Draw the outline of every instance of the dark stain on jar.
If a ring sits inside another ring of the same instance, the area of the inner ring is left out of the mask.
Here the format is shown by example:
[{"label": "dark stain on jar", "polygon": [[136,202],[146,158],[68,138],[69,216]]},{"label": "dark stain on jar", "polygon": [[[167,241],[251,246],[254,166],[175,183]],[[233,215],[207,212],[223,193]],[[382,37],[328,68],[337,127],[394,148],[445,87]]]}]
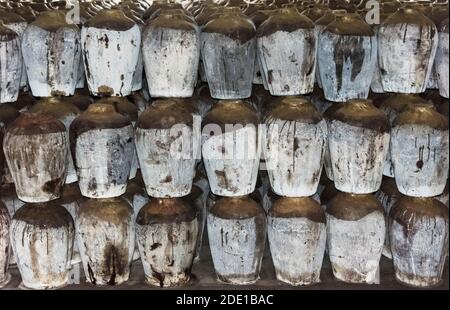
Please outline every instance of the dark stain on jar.
[{"label": "dark stain on jar", "polygon": [[64,183],[61,178],[57,178],[47,182],[43,185],[42,190],[47,193],[58,194],[59,194]]},{"label": "dark stain on jar", "polygon": [[151,245],[150,250],[152,250],[152,251],[162,246],[162,244],[158,242],[157,242],[155,243],[154,243]]},{"label": "dark stain on jar", "polygon": [[168,183],[172,182],[172,176],[169,175],[167,176],[162,180],[161,179],[160,183]]},{"label": "dark stain on jar", "polygon": [[117,275],[121,275],[124,274],[127,268],[126,267],[128,264],[128,255],[127,251],[124,251],[118,248],[111,244],[110,244],[105,247],[104,252],[104,257],[105,259],[103,269],[103,274],[110,278],[107,282],[108,285],[116,285],[116,279]]},{"label": "dark stain on jar", "polygon": [[150,265],[150,267],[152,271],[152,276],[158,280],[161,288],[162,287],[164,286],[164,281],[165,277],[164,274],[161,273],[156,271],[152,265]]}]

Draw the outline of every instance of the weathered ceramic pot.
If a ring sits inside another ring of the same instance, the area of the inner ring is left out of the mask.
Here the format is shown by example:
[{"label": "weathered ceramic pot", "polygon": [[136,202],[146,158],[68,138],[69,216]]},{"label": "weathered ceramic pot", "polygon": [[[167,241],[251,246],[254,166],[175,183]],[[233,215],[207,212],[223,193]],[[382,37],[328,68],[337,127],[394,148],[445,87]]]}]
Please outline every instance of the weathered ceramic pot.
[{"label": "weathered ceramic pot", "polygon": [[[254,68],[253,83],[253,84],[260,85],[264,85],[264,89],[268,89],[268,83],[261,70],[260,60],[256,53]],[[261,9],[248,16],[254,24],[256,29],[273,13],[277,11],[273,10],[265,9]]]},{"label": "weathered ceramic pot", "polygon": [[34,289],[52,289],[64,286],[68,283],[70,265],[75,234],[74,224],[70,215],[67,210],[53,202],[46,202],[48,203],[27,204],[20,208],[14,215],[11,222],[10,237],[13,250],[16,255],[17,263],[22,279],[22,284],[25,288]]},{"label": "weathered ceramic pot", "polygon": [[447,181],[449,165],[449,125],[448,118],[439,113],[431,105],[417,105],[409,108],[400,113],[393,123],[390,147],[396,181],[399,191],[407,196],[420,197],[431,197],[440,195],[443,191]]},{"label": "weathered ceramic pot", "polygon": [[19,93],[23,62],[22,61],[22,56],[20,46],[20,38],[18,34],[4,25],[1,19],[0,22],[0,66],[2,69],[2,73],[0,77],[0,103],[13,102],[17,100]]},{"label": "weathered ceramic pot", "polygon": [[382,254],[386,257],[392,259],[392,255],[390,245],[390,241],[388,231],[389,233],[389,225],[388,216],[391,209],[395,204],[403,195],[399,192],[394,178],[384,177],[379,191],[376,192],[375,195],[382,205],[384,209],[386,229],[386,232],[384,246]]},{"label": "weathered ceramic pot", "polygon": [[[249,194],[253,192],[255,188],[259,166],[260,154],[260,142],[258,138],[258,125],[259,121],[256,112],[248,105],[242,101],[238,100],[234,101],[228,101],[224,100],[216,103],[212,110],[207,113],[202,125],[202,155],[205,168],[210,184],[211,190],[214,194],[222,196],[241,196]],[[215,135],[210,136],[211,132]]]},{"label": "weathered ceramic pot", "polygon": [[427,82],[431,73],[435,54],[438,42],[438,36],[436,27],[433,22],[415,9],[402,7],[395,13],[389,16],[379,28],[378,33],[378,38],[379,64],[383,88],[384,92],[411,93],[420,93],[425,91]]},{"label": "weathered ceramic pot", "polygon": [[83,203],[79,208],[75,222],[76,228],[76,236],[84,271],[88,282],[95,285],[116,285],[124,283],[128,280],[130,271],[130,264],[132,259],[135,246],[135,228],[133,210],[131,206],[121,198],[107,198],[105,199],[90,199]]},{"label": "weathered ceramic pot", "polygon": [[343,104],[331,114],[328,130],[329,148],[333,174],[333,178],[336,188],[341,191],[349,193],[362,194],[372,193],[378,190],[381,184],[383,168],[390,141],[390,127],[389,122],[383,112],[378,109],[372,104],[370,100],[353,100]]},{"label": "weathered ceramic pot", "polygon": [[437,75],[437,79],[439,87],[439,92],[442,97],[449,98],[449,44],[449,20],[448,18],[440,25],[439,32],[439,41],[436,54],[435,65]]},{"label": "weathered ceramic pot", "polygon": [[0,289],[7,284],[11,278],[11,277],[8,271],[10,256],[11,249],[10,244],[10,224],[11,218],[8,210],[6,206],[0,201]]},{"label": "weathered ceramic pot", "polygon": [[61,189],[66,177],[67,169],[67,161],[69,150],[69,139],[64,124],[56,119],[44,115],[31,113],[24,113],[8,126],[3,143],[3,148],[8,166],[16,187],[17,194],[20,199],[26,202],[44,202],[59,198]]},{"label": "weathered ceramic pot", "polygon": [[139,51],[141,44],[141,34],[138,25],[119,10],[103,10],[85,24],[81,32],[81,38],[86,76],[90,92],[96,96],[126,96],[130,94],[132,89],[132,80],[137,66]]},{"label": "weathered ceramic pot", "polygon": [[207,209],[206,206],[206,196],[201,188],[193,184],[191,192],[189,195],[183,197],[187,204],[191,205],[191,206],[195,207],[197,213],[198,229],[195,254],[194,258],[194,262],[198,262],[200,259],[200,253],[202,245],[203,240],[203,236],[206,224]]},{"label": "weathered ceramic pot", "polygon": [[[426,105],[427,101],[417,95],[413,94],[403,94],[399,94],[391,95],[387,96],[384,100],[382,100],[379,109],[385,113],[391,125],[392,126],[396,118],[401,112],[410,107],[416,105]],[[383,170],[383,175],[393,178],[394,176],[394,168],[391,156],[391,148],[389,147],[387,154],[386,159]]]},{"label": "weathered ceramic pot", "polygon": [[[62,122],[65,126],[67,133],[69,133],[69,128],[72,122],[75,118],[81,114],[81,112],[76,106],[69,102],[63,99],[65,97],[47,97],[40,100],[33,106],[29,110],[29,112],[49,116],[53,118],[57,119]],[[64,183],[75,183],[78,179],[77,174],[75,169],[71,153],[68,151],[67,168],[67,175]]]},{"label": "weathered ceramic pot", "polygon": [[256,48],[255,27],[251,20],[243,14],[236,8],[230,8],[216,18],[207,23],[202,29],[201,38],[201,52],[206,75],[211,92],[212,97],[218,99],[237,99],[248,98],[251,94]]},{"label": "weathered ceramic pot", "polygon": [[267,218],[268,238],[271,253],[277,279],[292,285],[309,285],[320,282],[320,274],[326,241],[326,223],[325,214],[320,205],[311,198],[285,198],[283,197],[275,202],[273,206],[269,211]]},{"label": "weathered ceramic pot", "polygon": [[441,281],[448,248],[448,231],[449,227],[448,208],[443,204],[437,200],[432,198],[423,198],[403,197],[394,205],[389,214],[389,232],[395,273],[396,279],[404,284],[421,287],[428,287],[438,285]]},{"label": "weathered ceramic pot", "polygon": [[334,276],[339,280],[351,283],[366,283],[371,284],[378,283],[377,272],[385,238],[385,220],[382,206],[374,196],[370,194],[366,194],[358,195],[354,194],[340,193],[333,198],[327,206],[326,210],[327,226],[327,246]]},{"label": "weathered ceramic pot", "polygon": [[207,225],[209,242],[215,271],[219,280],[225,283],[238,285],[251,284],[258,280],[265,245],[266,233],[266,221],[264,210],[253,200],[247,196],[239,197],[226,197],[222,198],[215,203],[209,211],[207,218]]},{"label": "weathered ceramic pot", "polygon": [[75,24],[67,24],[64,13],[57,11],[47,11],[40,14],[38,18],[27,27],[23,35],[22,42],[22,52],[28,78],[29,85],[34,96],[41,97],[49,97],[53,95],[69,96],[74,94],[77,81],[77,71],[81,57],[80,30]]},{"label": "weathered ceramic pot", "polygon": [[[113,105],[117,112],[123,115],[128,117],[131,121],[134,129],[138,118],[138,107],[134,104],[129,101],[126,97],[105,97],[95,102],[98,104],[108,104]],[[133,154],[129,176],[129,179],[133,179],[136,175],[139,165],[138,161],[137,154],[134,144],[133,145]]]},{"label": "weathered ceramic pot", "polygon": [[197,211],[194,206],[189,205],[186,201],[178,198],[168,198],[164,199],[153,199],[140,210],[136,220],[136,234],[147,283],[151,285],[163,287],[178,286],[186,284],[190,279],[190,274],[193,261],[195,254],[198,231]]},{"label": "weathered ceramic pot", "polygon": [[[19,35],[19,48],[21,53],[20,41],[26,28],[28,24],[24,18],[17,14],[13,12],[0,10],[0,18],[3,22],[5,27],[10,29],[15,32]],[[26,73],[26,69],[21,57],[22,69],[20,83],[20,88],[24,88],[27,84],[28,81]]]},{"label": "weathered ceramic pot", "polygon": [[257,54],[261,64],[263,73],[267,81],[270,94],[277,96],[298,95],[313,92],[315,69],[316,41],[314,33],[314,23],[306,17],[299,14],[295,8],[289,9],[283,9],[272,15],[258,27],[257,36]]},{"label": "weathered ceramic pot", "polygon": [[91,198],[106,198],[117,197],[125,193],[127,182],[130,172],[134,149],[133,144],[133,128],[129,118],[119,113],[112,104],[93,103],[88,107],[89,108],[73,121],[70,127],[70,139],[73,158],[78,173],[80,190],[83,196]]},{"label": "weathered ceramic pot", "polygon": [[143,56],[149,92],[152,97],[191,97],[193,93],[197,78],[200,49],[200,37],[197,25],[184,15],[166,12],[162,12],[159,16],[148,22],[142,35],[143,47]]},{"label": "weathered ceramic pot", "polygon": [[18,197],[16,193],[15,187],[13,183],[9,183],[11,184],[3,184],[0,188],[0,201],[5,205],[8,210],[11,217],[14,215],[17,210],[25,204],[25,202],[21,201]]},{"label": "weathered ceramic pot", "polygon": [[316,193],[323,164],[324,149],[327,144],[327,127],[326,122],[312,104],[304,98],[298,97],[286,97],[277,104],[268,114],[265,120],[267,131],[265,135],[266,139],[264,146],[266,164],[272,189],[278,195],[290,197],[301,197],[310,196]]},{"label": "weathered ceramic pot", "polygon": [[363,21],[356,12],[351,14],[337,15],[335,21],[332,22],[319,33],[318,41],[317,60],[320,64],[318,68],[325,97],[328,100],[336,102],[344,102],[350,99],[366,99],[368,95],[370,87],[371,79],[375,66],[377,54],[377,40],[375,34],[368,24]]},{"label": "weathered ceramic pot", "polygon": [[154,101],[140,116],[137,125],[135,138],[137,151],[141,170],[148,194],[153,197],[181,197],[186,195],[190,192],[195,172],[195,162],[196,154],[200,140],[199,128],[194,128],[193,121],[193,116],[183,104],[183,101],[172,99]]}]

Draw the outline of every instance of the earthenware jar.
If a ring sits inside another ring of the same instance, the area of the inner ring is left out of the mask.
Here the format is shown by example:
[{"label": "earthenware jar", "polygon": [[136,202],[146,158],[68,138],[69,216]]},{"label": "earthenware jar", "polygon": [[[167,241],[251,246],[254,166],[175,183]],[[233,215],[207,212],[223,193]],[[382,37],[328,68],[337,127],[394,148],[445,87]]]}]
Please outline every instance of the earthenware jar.
[{"label": "earthenware jar", "polygon": [[72,154],[75,161],[75,166],[78,173],[80,190],[83,196],[91,198],[106,198],[117,197],[125,193],[127,182],[130,172],[134,149],[133,144],[133,128],[130,119],[117,111],[113,105],[109,104],[101,104],[94,103],[89,106],[88,109],[73,121],[70,127],[70,137]]},{"label": "earthenware jar", "polygon": [[443,191],[447,181],[449,165],[449,125],[448,118],[439,113],[430,105],[417,105],[409,108],[400,113],[393,123],[391,142],[391,153],[397,185],[400,192],[408,196],[421,197],[431,197],[440,195]]},{"label": "earthenware jar", "polygon": [[[126,97],[105,97],[95,102],[98,104],[108,104],[113,105],[117,112],[129,118],[134,129],[138,118],[138,107],[127,99]],[[132,179],[136,176],[139,166],[136,149],[133,144],[133,154],[130,171],[129,179]]]},{"label": "earthenware jar", "polygon": [[[381,102],[379,109],[384,112],[392,126],[396,118],[401,112],[409,107],[416,105],[422,105],[427,104],[427,101],[421,97],[415,94],[400,94],[390,94],[384,99]],[[394,168],[391,156],[391,148],[389,147],[387,154],[386,159],[383,170],[383,175],[393,178],[394,176]]]},{"label": "earthenware jar", "polygon": [[200,49],[200,36],[197,25],[185,15],[168,11],[163,11],[159,16],[148,22],[143,33],[143,56],[149,92],[152,97],[191,97],[193,93],[197,78]]},{"label": "earthenware jar", "polygon": [[195,164],[200,141],[199,124],[194,128],[193,116],[185,102],[175,99],[167,99],[153,102],[140,116],[137,125],[135,137],[138,156],[142,174],[148,194],[153,197],[182,197],[190,193],[195,171]]},{"label": "earthenware jar", "polygon": [[198,230],[197,211],[194,206],[188,204],[185,200],[178,198],[165,198],[163,199],[153,199],[140,210],[136,220],[136,234],[140,253],[146,277],[146,282],[151,285],[163,287],[178,286],[183,285],[189,282],[191,276],[190,272],[195,254],[198,234]]},{"label": "earthenware jar", "polygon": [[317,60],[319,63],[319,72],[325,97],[328,100],[336,102],[344,102],[350,99],[367,99],[370,87],[371,79],[375,66],[377,54],[377,40],[375,34],[368,24],[363,21],[355,12],[351,14],[337,15],[335,20],[323,29],[318,36],[318,45]]},{"label": "earthenware jar", "polygon": [[[202,124],[203,141],[202,148],[202,155],[205,168],[210,184],[211,190],[214,194],[222,196],[241,196],[249,194],[253,192],[255,188],[259,166],[260,152],[260,143],[258,137],[258,125],[259,121],[256,113],[249,105],[242,101],[238,100],[223,100],[215,104],[212,110],[208,112]],[[211,131],[215,134],[210,136]]]},{"label": "earthenware jar", "polygon": [[327,229],[327,246],[334,276],[341,281],[352,283],[366,283],[371,284],[378,283],[377,272],[385,238],[385,220],[383,212],[383,208],[376,198],[370,194],[354,194],[340,193],[333,198],[326,207]]},{"label": "earthenware jar", "polygon": [[201,39],[201,52],[206,75],[211,92],[212,97],[218,99],[240,99],[250,97],[251,93],[256,51],[256,30],[254,25],[250,19],[240,12],[238,8],[230,8],[210,21],[202,28]]},{"label": "earthenware jar", "polygon": [[20,208],[14,215],[11,222],[10,237],[13,250],[16,255],[17,265],[21,275],[22,281],[22,286],[29,289],[52,289],[64,286],[68,283],[70,265],[75,234],[74,224],[72,218],[67,210],[61,206],[53,202],[44,202],[46,203],[27,204]]},{"label": "earthenware jar", "polygon": [[214,267],[217,276],[220,281],[225,283],[242,285],[243,284],[252,284],[258,280],[265,246],[266,232],[266,221],[264,210],[253,200],[247,196],[239,197],[226,197],[222,198],[215,203],[209,211],[207,218],[207,225],[209,241]]},{"label": "earthenware jar", "polygon": [[397,12],[389,16],[379,28],[378,33],[378,41],[379,63],[383,88],[384,92],[411,93],[420,93],[425,91],[427,82],[431,73],[432,68],[438,42],[438,35],[436,27],[433,22],[416,9],[405,7],[400,7]]},{"label": "earthenware jar", "polygon": [[76,236],[85,275],[88,282],[95,285],[118,285],[128,281],[130,270],[130,265],[135,247],[135,226],[134,222],[133,209],[127,202],[120,198],[107,198],[105,199],[90,199],[84,202],[79,208],[75,222],[76,228]]},{"label": "earthenware jar", "polygon": [[268,239],[277,279],[292,285],[308,285],[320,282],[320,274],[326,242],[326,220],[324,211],[318,203],[309,197],[301,198],[287,198],[283,197],[275,202],[275,203],[270,209],[267,217]]},{"label": "earthenware jar", "polygon": [[16,187],[17,194],[20,199],[26,202],[43,202],[53,200],[60,197],[60,192],[66,178],[67,170],[67,162],[69,150],[69,138],[67,132],[63,123],[58,120],[45,115],[30,113],[24,113],[15,120],[8,128],[5,134],[3,144],[3,148],[8,166]]},{"label": "earthenware jar", "polygon": [[428,287],[438,285],[441,281],[447,253],[448,249],[448,230],[449,226],[448,209],[445,205],[433,198],[425,198],[403,197],[392,208],[389,215],[389,230],[391,247],[396,279],[405,284],[413,286],[424,287]]},{"label": "earthenware jar", "polygon": [[267,81],[270,94],[278,96],[296,95],[309,93],[313,91],[315,70],[316,40],[314,33],[314,23],[308,18],[298,13],[296,9],[291,8],[289,9],[281,9],[267,19],[258,27],[257,34],[257,54],[262,65],[262,70]]},{"label": "earthenware jar", "polygon": [[278,195],[291,197],[310,196],[316,192],[322,168],[324,151],[327,144],[327,126],[320,114],[307,99],[299,97],[286,97],[277,104],[267,115],[265,121],[267,127],[266,138],[264,148],[266,164],[272,189]]},{"label": "earthenware jar", "polygon": [[77,82],[77,75],[79,64],[81,58],[80,29],[74,24],[67,24],[64,13],[59,11],[47,11],[41,13],[36,20],[25,29],[22,40],[22,50],[23,58],[26,68],[29,84],[33,95],[39,97],[48,97],[54,95],[69,96],[74,94],[75,89]]},{"label": "earthenware jar", "polygon": [[390,135],[390,127],[389,122],[384,113],[375,107],[370,100],[353,100],[343,104],[331,114],[328,130],[329,147],[333,178],[335,185],[338,190],[350,193],[361,194],[372,193],[378,190],[381,184],[383,168],[389,145]]},{"label": "earthenware jar", "polygon": [[141,34],[138,25],[119,10],[103,10],[84,24],[81,33],[81,38],[86,76],[90,92],[96,96],[126,96],[130,94],[132,89],[132,80],[137,66],[139,51],[141,44]]}]

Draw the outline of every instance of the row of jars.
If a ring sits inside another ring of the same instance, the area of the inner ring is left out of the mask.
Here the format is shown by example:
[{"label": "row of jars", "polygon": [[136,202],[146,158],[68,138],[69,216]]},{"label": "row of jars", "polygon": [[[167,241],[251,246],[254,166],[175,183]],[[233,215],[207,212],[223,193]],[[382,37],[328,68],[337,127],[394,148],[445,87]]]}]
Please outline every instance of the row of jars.
[{"label": "row of jars", "polygon": [[[265,194],[271,205],[266,214],[261,207],[260,200],[251,196],[213,198],[208,200],[207,207],[198,187],[198,193],[185,198],[151,199],[136,214],[137,199],[148,200],[142,186],[133,179],[129,186],[136,187],[121,198],[82,200],[73,185],[66,185],[64,198],[53,202],[35,205],[27,204],[20,206],[11,220],[6,208],[0,203],[1,235],[0,244],[5,251],[0,260],[3,266],[8,264],[8,235],[11,234],[12,249],[21,255],[13,257],[22,275],[23,286],[36,289],[56,288],[67,284],[71,270],[80,256],[87,282],[96,285],[118,285],[129,280],[131,262],[140,257],[148,284],[164,287],[188,284],[194,255],[199,252],[204,226],[208,232],[209,244],[216,273],[220,281],[232,284],[249,284],[258,281],[265,246],[268,241],[277,279],[292,285],[309,285],[320,282],[320,274],[324,253],[328,251],[335,278],[350,283],[379,283],[379,261],[382,250],[392,250],[397,278],[404,283],[416,286],[431,286],[440,284],[444,264],[447,244],[448,210],[444,204],[433,198],[410,198],[392,193],[391,180],[385,180],[377,199],[371,194],[356,195],[337,192],[332,182],[326,181],[320,198],[322,205],[309,197],[278,197],[270,191]],[[3,285],[7,282],[9,276],[7,267],[0,275]],[[388,200],[393,206],[389,214],[385,214],[382,207]],[[405,256],[405,251],[423,260],[410,262],[411,256]],[[169,239],[160,233],[169,227],[171,233]],[[386,237],[389,247],[382,249]],[[49,261],[55,269],[46,268]]]},{"label": "row of jars", "polygon": [[[390,127],[388,118],[368,101],[361,100],[332,106],[324,119],[307,99],[299,97],[287,97],[262,103],[257,103],[260,113],[265,115],[266,133],[262,145],[268,170],[268,177],[274,194],[285,196],[311,196],[317,191],[323,158],[328,149],[335,188],[339,190],[354,193],[348,197],[365,197],[378,190],[389,145],[399,191],[410,196],[431,197],[443,193],[448,173],[448,121],[428,104],[421,102],[415,104],[411,95],[400,112]],[[36,202],[58,198],[64,181],[69,148],[74,155],[75,165],[79,173],[79,187],[83,196],[106,199],[124,194],[133,156],[133,129],[130,119],[116,111],[126,114],[124,98],[106,98],[91,106],[68,126],[57,120],[41,114],[30,113],[21,115],[9,126],[4,139],[5,156],[19,196],[22,200]],[[221,203],[224,214],[218,211],[218,217],[237,220],[235,233],[265,231],[263,221],[253,225],[253,230],[241,229],[242,215],[247,212],[241,197],[254,192],[259,164],[260,150],[258,113],[248,103],[240,101],[222,101],[215,104],[203,119],[203,128],[210,124],[217,126],[220,131],[213,136],[204,135],[201,151],[212,194],[238,197]],[[175,99],[154,101],[140,116],[136,125],[136,140],[137,152],[147,193],[154,197],[181,197],[189,194],[193,178],[196,159],[193,154],[199,151],[194,132],[195,118],[186,100]],[[362,236],[373,235],[371,229],[377,226],[376,237],[384,241],[384,218],[380,218],[378,209],[376,225],[356,226]],[[349,204],[344,204],[343,219],[335,214],[335,219],[343,220],[335,235],[339,237],[339,230],[350,228],[347,216],[353,217]],[[53,102],[53,110],[63,111],[64,99],[43,99],[34,108]],[[171,131],[174,124],[184,124],[188,134],[179,134],[181,128]],[[376,209],[357,205],[358,212],[367,211],[364,217]],[[288,209],[295,210],[304,204],[287,203]],[[404,95],[399,95],[390,104],[395,106]],[[386,110],[390,103],[387,99],[381,106]],[[364,281],[374,281],[372,272]],[[347,255],[335,255],[343,257],[345,262],[349,260]],[[234,228],[228,221],[223,227]],[[213,256],[219,256],[226,252],[218,251]],[[161,199],[160,205],[172,201]],[[255,211],[255,204],[250,204],[249,208]],[[236,124],[249,125],[240,129]],[[435,232],[424,229],[423,234]],[[187,157],[174,157],[174,149],[176,154]],[[364,254],[364,250],[352,253]]]},{"label": "row of jars", "polygon": [[[322,86],[327,100],[341,102],[351,99],[366,99],[371,88],[377,92],[422,93],[433,78],[438,84],[441,96],[448,97],[448,18],[437,25],[414,6],[401,6],[395,13],[385,9],[382,23],[371,27],[358,14],[319,6],[324,15],[314,21],[298,12],[295,7],[275,10],[260,9],[247,17],[238,7],[224,8],[217,5],[207,5],[195,16],[177,4],[155,3],[142,15],[128,11],[104,9],[83,23],[81,32],[76,24],[69,24],[66,11],[44,11],[30,25],[18,15],[3,17],[9,26],[1,28],[4,48],[9,52],[1,58],[9,74],[2,82],[2,102],[15,101],[20,87],[25,81],[22,67],[26,68],[29,86],[34,96],[72,95],[85,76],[91,93],[95,95],[125,96],[142,88],[143,68],[151,97],[190,97],[193,93],[199,67],[209,85],[212,97],[219,99],[240,99],[250,97],[252,84],[259,74],[264,87],[273,95],[282,96],[312,93],[315,82]],[[140,18],[147,17],[145,27]],[[439,7],[440,12],[447,8]]]}]

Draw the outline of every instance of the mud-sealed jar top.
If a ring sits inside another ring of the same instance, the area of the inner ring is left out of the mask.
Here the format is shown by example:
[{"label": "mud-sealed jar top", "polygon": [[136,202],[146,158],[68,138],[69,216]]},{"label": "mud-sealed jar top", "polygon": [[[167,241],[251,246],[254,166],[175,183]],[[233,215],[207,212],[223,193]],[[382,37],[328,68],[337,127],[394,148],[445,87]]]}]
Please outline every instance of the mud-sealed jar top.
[{"label": "mud-sealed jar top", "polygon": [[355,100],[351,100],[342,104],[330,115],[330,119],[340,121],[347,124],[352,126],[365,128],[373,130],[380,132],[386,132],[390,130],[390,125],[388,120],[386,116],[382,111],[378,109],[373,105],[371,100],[363,100],[357,99]]},{"label": "mud-sealed jar top", "polygon": [[0,42],[6,42],[11,41],[18,38],[18,34],[12,30],[6,27],[1,19],[0,20]]},{"label": "mud-sealed jar top", "polygon": [[209,212],[220,218],[227,219],[236,219],[234,220],[253,218],[259,216],[264,216],[264,211],[261,206],[248,196],[241,196],[239,197],[223,197],[216,201],[216,202]]},{"label": "mud-sealed jar top", "polygon": [[357,13],[347,13],[349,14],[336,15],[335,20],[329,24],[325,27],[324,32],[328,32],[339,35],[360,36],[375,36],[374,32],[370,26],[370,25],[363,21]]},{"label": "mud-sealed jar top", "polygon": [[69,225],[73,227],[73,220],[69,212],[63,207],[59,205],[54,202],[47,202],[45,203],[40,203],[26,204],[17,210],[13,216],[13,220],[21,221],[33,226],[37,227],[41,229],[54,228],[68,227]]},{"label": "mud-sealed jar top", "polygon": [[438,200],[433,198],[421,198],[404,196],[398,200],[391,209],[388,217],[406,228],[407,232],[411,231],[417,222],[424,221],[433,221],[438,217],[443,218],[448,223],[449,216],[447,206]]},{"label": "mud-sealed jar top", "polygon": [[357,221],[370,214],[376,212],[383,214],[384,210],[381,204],[374,195],[370,194],[355,194],[345,193],[341,192],[333,198],[327,206],[326,213],[329,214],[338,219],[348,221]]},{"label": "mud-sealed jar top", "polygon": [[301,97],[285,97],[274,106],[268,113],[266,117],[266,122],[269,122],[273,120],[280,120],[301,122],[302,123],[315,124],[321,121],[322,117],[311,102],[305,98]]},{"label": "mud-sealed jar top", "polygon": [[325,223],[326,221],[325,214],[321,206],[313,199],[309,197],[282,197],[275,202],[273,206],[269,210],[269,215],[273,217],[286,218],[306,218],[314,222]]},{"label": "mud-sealed jar top", "polygon": [[6,11],[2,9],[0,9],[0,23],[2,20],[4,24],[17,23],[23,23],[27,21],[21,16],[20,15],[13,12]]},{"label": "mud-sealed jar top", "polygon": [[266,9],[264,10],[259,10],[255,12],[251,15],[248,17],[251,19],[255,26],[257,28],[273,14],[274,14],[278,11],[274,9]]},{"label": "mud-sealed jar top", "polygon": [[46,134],[62,132],[66,131],[65,127],[63,123],[57,119],[49,116],[36,113],[27,112],[23,113],[11,123],[7,126],[7,133],[13,135],[29,135]]},{"label": "mud-sealed jar top", "polygon": [[81,112],[76,106],[71,103],[66,101],[63,97],[45,97],[40,99],[40,100],[28,110],[33,113],[48,115],[55,118],[60,120],[67,116],[73,115],[78,116]]},{"label": "mud-sealed jar top", "polygon": [[395,119],[393,123],[393,127],[405,125],[416,125],[427,126],[435,129],[442,130],[449,130],[449,122],[448,118],[443,115],[436,110],[433,105],[416,105],[410,106],[405,108]]},{"label": "mud-sealed jar top", "polygon": [[96,219],[118,225],[124,222],[124,219],[132,218],[133,211],[132,206],[123,199],[119,197],[113,198],[89,199],[82,203],[79,209],[78,214],[80,216],[91,219]]},{"label": "mud-sealed jar top", "polygon": [[175,12],[171,10],[167,11],[162,11],[156,18],[149,19],[148,24],[151,28],[167,28],[181,30],[193,31],[197,31],[197,29],[194,21],[186,15],[179,12]]},{"label": "mud-sealed jar top", "polygon": [[137,121],[138,117],[138,107],[134,104],[129,101],[126,97],[105,97],[100,99],[95,102],[97,104],[109,104],[113,106],[114,106],[116,112],[128,116],[131,121]]},{"label": "mud-sealed jar top", "polygon": [[131,126],[131,122],[128,116],[118,113],[113,105],[109,104],[94,103],[89,106],[82,114],[73,121],[70,127],[70,134],[78,136],[84,132],[91,130],[98,129],[109,129],[122,128],[126,126]]},{"label": "mud-sealed jar top", "polygon": [[83,197],[81,194],[78,183],[73,183],[69,184],[65,184],[62,188],[61,193],[61,197],[57,200],[55,200],[55,203],[63,205],[64,204],[72,203],[79,200],[83,199]]},{"label": "mud-sealed jar top", "polygon": [[159,199],[151,199],[150,202],[143,206],[137,215],[136,222],[139,225],[149,225],[167,223],[172,223],[191,222],[197,217],[197,211],[194,206],[187,203],[186,199],[180,198],[161,198]]},{"label": "mud-sealed jar top", "polygon": [[107,9],[101,11],[95,16],[85,23],[85,27],[89,27],[114,31],[127,31],[137,24],[131,19],[126,16],[121,10],[111,9]]},{"label": "mud-sealed jar top", "polygon": [[187,101],[182,99],[165,99],[155,101],[140,115],[137,124],[137,128],[148,129],[171,129],[174,125],[183,124],[192,127],[193,121],[193,115]]},{"label": "mud-sealed jar top", "polygon": [[196,21],[199,26],[203,26],[204,25],[211,20],[217,17],[220,13],[222,9],[222,8],[216,5],[206,5],[208,6],[204,6],[200,12],[195,18]]},{"label": "mud-sealed jar top", "polygon": [[32,25],[51,32],[55,32],[62,28],[72,28],[75,30],[79,31],[79,27],[74,24],[68,24],[66,21],[65,14],[60,11],[43,11],[38,16],[31,24]]},{"label": "mud-sealed jar top", "polygon": [[399,191],[395,180],[396,179],[384,176],[383,175],[380,191],[390,196],[399,197],[403,196]]},{"label": "mud-sealed jar top", "polygon": [[382,26],[386,25],[409,24],[414,24],[424,26],[434,26],[434,23],[419,10],[415,8],[411,7],[400,7],[395,13],[391,15],[383,22]]},{"label": "mud-sealed jar top", "polygon": [[143,15],[143,19],[146,21],[149,17],[150,18],[153,13],[162,8],[167,9],[183,9],[182,5],[179,3],[169,3],[165,1],[160,1],[156,2],[156,0],[150,7]]},{"label": "mud-sealed jar top", "polygon": [[418,104],[427,104],[427,101],[421,97],[415,94],[396,94],[394,95],[389,95],[381,102],[380,107],[381,110],[388,111],[392,110],[398,113],[402,111],[408,107]]},{"label": "mud-sealed jar top", "polygon": [[252,107],[241,100],[221,100],[215,104],[213,108],[207,113],[202,123],[202,127],[209,125],[216,125],[220,126],[224,133],[226,128],[227,130],[227,125],[240,125],[245,126],[251,124],[257,126],[260,122],[257,114]]},{"label": "mud-sealed jar top", "polygon": [[245,15],[240,12],[238,8],[230,8],[225,10],[225,12],[219,15],[215,18],[210,21],[203,27],[202,32],[205,33],[215,33],[224,35],[232,39],[241,43],[244,43],[255,37],[256,33],[256,28],[252,21]]},{"label": "mud-sealed jar top", "polygon": [[309,18],[298,13],[297,9],[291,8],[287,8],[278,10],[273,14],[266,19],[258,28],[257,33],[257,37],[268,36],[279,31],[290,32],[295,31],[299,29],[314,29],[314,23]]}]

